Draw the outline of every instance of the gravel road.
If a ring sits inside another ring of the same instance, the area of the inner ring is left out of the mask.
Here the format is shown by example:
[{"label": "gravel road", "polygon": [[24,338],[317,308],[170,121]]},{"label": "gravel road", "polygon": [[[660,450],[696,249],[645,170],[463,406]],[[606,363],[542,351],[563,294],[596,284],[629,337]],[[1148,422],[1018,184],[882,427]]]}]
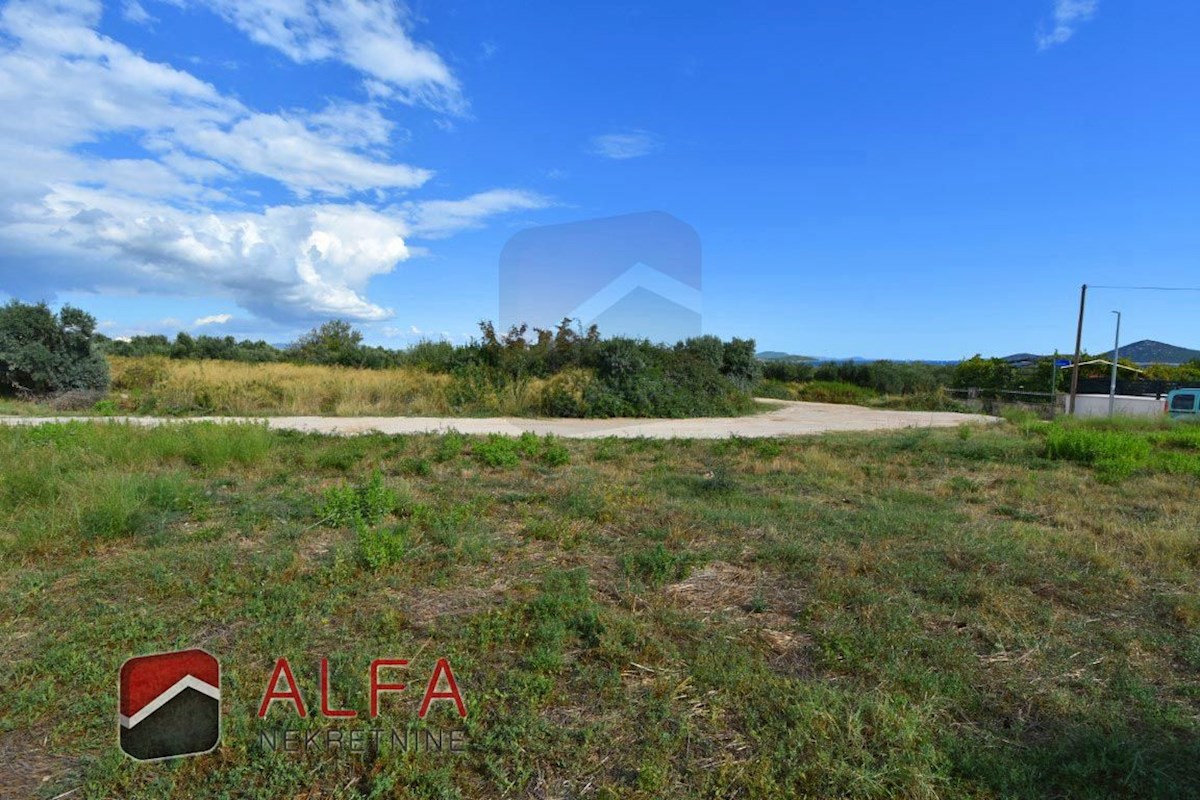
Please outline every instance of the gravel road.
[{"label": "gravel road", "polygon": [[516,435],[526,431],[575,438],[624,437],[717,439],[733,436],[757,438],[814,434],[833,431],[865,431],[922,427],[954,427],[965,423],[986,424],[998,421],[995,417],[974,414],[882,410],[849,405],[763,400],[775,407],[765,413],[734,418],[581,420],[575,419],[435,417],[346,417],[282,416],[259,418],[233,417],[28,417],[0,416],[0,425],[35,425],[79,419],[151,426],[193,421],[232,422],[265,421],[269,428],[348,435],[376,432],[395,434],[456,431],[466,434],[494,433]]}]

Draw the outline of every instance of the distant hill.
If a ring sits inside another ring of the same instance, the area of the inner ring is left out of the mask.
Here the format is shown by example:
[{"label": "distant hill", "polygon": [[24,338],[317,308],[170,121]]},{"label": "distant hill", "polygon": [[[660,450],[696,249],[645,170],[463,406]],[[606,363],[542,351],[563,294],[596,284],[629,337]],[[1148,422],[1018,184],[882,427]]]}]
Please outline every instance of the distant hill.
[{"label": "distant hill", "polygon": [[756,357],[760,360],[765,361],[804,362],[812,362],[818,360],[808,356],[797,355],[779,351],[764,351],[756,353]]},{"label": "distant hill", "polygon": [[[1200,351],[1181,347],[1152,340],[1144,340],[1121,346],[1119,355],[1123,359],[1127,359],[1139,365],[1161,364],[1166,365],[1177,365],[1200,359]],[[1039,360],[1051,356],[1028,353],[1019,353],[1004,357],[1005,360],[1017,367],[1034,365]],[[1072,353],[1063,349],[1058,356],[1065,359],[1072,359]],[[1111,360],[1112,350],[1098,354],[1096,357]]]},{"label": "distant hill", "polygon": [[[1128,345],[1120,346],[1119,356],[1132,361],[1140,365],[1159,364],[1170,365],[1177,365],[1200,359],[1200,350],[1189,349],[1152,340],[1142,340]],[[1112,351],[1109,351],[1102,356],[1111,359]]]},{"label": "distant hill", "polygon": [[1044,357],[1036,354],[1028,353],[1019,353],[1003,357],[1003,360],[1015,367],[1020,368],[1034,365]]},{"label": "distant hill", "polygon": [[949,360],[907,359],[884,359],[868,358],[859,356],[845,357],[811,356],[797,355],[779,351],[762,351],[755,354],[760,361],[794,363],[807,363],[815,365],[838,363],[870,364],[880,361],[891,361],[895,363],[914,363],[936,365],[953,365],[959,363],[959,359]]}]

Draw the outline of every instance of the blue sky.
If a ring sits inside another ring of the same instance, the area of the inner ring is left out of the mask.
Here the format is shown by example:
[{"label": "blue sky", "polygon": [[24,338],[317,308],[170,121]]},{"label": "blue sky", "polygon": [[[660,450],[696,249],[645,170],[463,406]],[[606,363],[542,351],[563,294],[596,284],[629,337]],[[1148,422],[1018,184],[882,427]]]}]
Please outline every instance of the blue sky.
[{"label": "blue sky", "polygon": [[[693,226],[703,242],[705,331],[755,337],[761,348],[821,355],[934,358],[1072,347],[1079,283],[1200,286],[1200,5],[1182,0],[1051,0],[710,4],[381,2],[366,0],[9,0],[0,11],[0,171],[0,295],[79,305],[97,315],[109,335],[186,330],[286,341],[324,318],[351,318],[374,342],[399,346],[423,336],[462,338],[497,313],[497,263],[506,240],[524,228],[643,211],[665,211]],[[1094,293],[1084,343],[1095,351],[1111,346],[1113,307],[1125,311],[1124,335],[1200,347],[1200,293],[1103,293]]]}]

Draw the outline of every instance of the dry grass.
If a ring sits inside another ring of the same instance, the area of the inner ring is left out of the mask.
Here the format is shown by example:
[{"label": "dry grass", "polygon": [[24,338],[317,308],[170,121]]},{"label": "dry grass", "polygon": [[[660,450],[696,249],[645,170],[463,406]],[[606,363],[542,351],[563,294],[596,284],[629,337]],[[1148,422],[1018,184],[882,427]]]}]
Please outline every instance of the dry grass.
[{"label": "dry grass", "polygon": [[200,412],[235,415],[442,415],[450,412],[447,391],[451,377],[412,369],[373,370],[288,364],[250,364],[221,361],[180,361],[113,357],[111,361],[114,392],[124,410],[166,413],[187,413]]},{"label": "dry grass", "polygon": [[413,368],[378,370],[279,363],[253,364],[225,361],[187,361],[158,358],[110,357],[115,411],[172,415],[245,415],[400,416],[499,415],[525,416],[537,413],[545,390],[571,377],[565,374],[546,380],[532,379],[503,387]]}]

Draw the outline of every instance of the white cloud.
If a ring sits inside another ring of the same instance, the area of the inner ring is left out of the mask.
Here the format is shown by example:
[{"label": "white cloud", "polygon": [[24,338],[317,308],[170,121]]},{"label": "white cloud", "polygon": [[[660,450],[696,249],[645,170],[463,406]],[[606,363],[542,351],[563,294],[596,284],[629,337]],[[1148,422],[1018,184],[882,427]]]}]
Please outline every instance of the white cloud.
[{"label": "white cloud", "polygon": [[136,24],[146,25],[158,21],[153,16],[148,13],[138,0],[126,0],[122,10],[122,14],[125,19]]},{"label": "white cloud", "polygon": [[1055,0],[1052,25],[1038,33],[1037,42],[1040,50],[1045,50],[1069,41],[1074,35],[1078,26],[1092,19],[1098,10],[1099,0]]},{"label": "white cloud", "polygon": [[[207,162],[211,178],[220,165],[278,180],[301,197],[317,192],[337,196],[370,189],[411,189],[424,184],[433,174],[428,170],[386,161],[369,148],[387,144],[393,127],[374,107],[348,103],[336,103],[319,112],[258,113],[220,94],[214,87],[168,65],[153,63],[88,27],[98,19],[98,4],[79,1],[74,12],[34,0],[10,3],[0,17],[0,29],[18,38],[18,45],[0,50],[0,101],[8,108],[21,108],[23,113],[0,115],[0,141],[43,148],[55,144],[65,151],[114,132],[140,136],[147,147],[178,162],[187,157]],[[193,172],[182,176],[193,180],[202,177]]]},{"label": "white cloud", "polygon": [[357,153],[343,146],[347,138],[369,136],[371,132],[325,133],[310,126],[303,118],[287,115],[255,113],[241,119],[231,126],[207,125],[177,131],[176,140],[185,146],[237,169],[276,179],[302,197],[314,192],[341,195],[373,188],[392,188],[407,189],[419,187],[433,175],[431,171],[400,164],[388,164]]},{"label": "white cloud", "polygon": [[537,193],[511,189],[497,189],[479,193],[460,200],[433,200],[404,203],[403,209],[413,235],[426,238],[440,238],[461,230],[478,227],[488,218],[500,214],[516,211],[546,208],[552,204],[551,200]]},{"label": "white cloud", "polygon": [[232,315],[227,313],[211,315],[198,318],[193,322],[193,327],[200,327],[210,325],[222,325],[227,323],[234,318]]},{"label": "white cloud", "polygon": [[[454,201],[399,201],[395,193],[421,186],[433,173],[388,159],[396,128],[377,104],[334,100],[318,111],[258,112],[178,67],[149,60],[95,30],[102,12],[98,0],[12,0],[0,8],[0,103],[11,111],[0,118],[0,291],[36,295],[69,290],[223,295],[261,316],[283,322],[327,316],[377,321],[391,316],[391,310],[367,296],[368,283],[412,256],[408,235],[437,236],[476,225],[495,214],[544,206],[544,198],[514,190],[497,190]],[[263,205],[256,186],[241,183],[249,176],[264,176],[289,189],[295,198]],[[122,135],[143,152],[120,158],[98,156],[90,144]],[[293,29],[297,45],[312,54],[328,32],[321,27],[310,36]],[[386,86],[416,92],[423,84],[416,68],[406,80],[395,74]],[[383,13],[371,3],[343,7],[342,14]],[[431,87],[457,87],[430,67]],[[207,316],[194,324],[219,324]]]},{"label": "white cloud", "polygon": [[645,156],[657,151],[662,147],[661,138],[654,134],[639,129],[625,132],[613,133],[594,136],[589,142],[588,151],[594,155],[617,160],[625,160]]},{"label": "white cloud", "polygon": [[242,306],[273,320],[321,316],[341,316],[362,320],[379,320],[391,317],[391,311],[368,300],[365,291],[370,278],[387,273],[407,257],[404,222],[359,204],[292,206],[275,206],[256,213],[219,213],[188,211],[134,199],[116,198],[84,187],[63,186],[48,194],[39,206],[30,206],[22,217],[0,227],[0,239],[11,253],[33,253],[55,265],[70,260],[70,270],[54,275],[62,289],[99,290],[106,286],[129,284],[189,294],[200,288],[230,296]]},{"label": "white cloud", "polygon": [[298,63],[332,60],[340,61],[361,72],[370,83],[372,92],[412,103],[422,103],[444,111],[458,113],[466,110],[460,84],[442,58],[430,47],[415,41],[409,33],[410,17],[406,7],[394,0],[192,0],[197,4],[210,7],[257,43],[276,49]]}]

